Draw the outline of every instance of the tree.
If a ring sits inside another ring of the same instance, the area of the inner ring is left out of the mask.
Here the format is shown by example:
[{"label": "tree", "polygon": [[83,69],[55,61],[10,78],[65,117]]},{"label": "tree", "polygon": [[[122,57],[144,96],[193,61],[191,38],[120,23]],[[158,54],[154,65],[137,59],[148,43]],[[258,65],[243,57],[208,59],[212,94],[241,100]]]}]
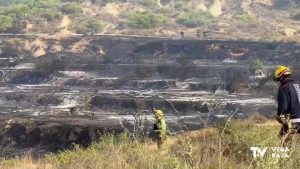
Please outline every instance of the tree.
[{"label": "tree", "polygon": [[77,3],[68,3],[62,6],[62,12],[67,14],[71,14],[82,13],[82,9],[80,7]]},{"label": "tree", "polygon": [[258,70],[263,69],[263,64],[261,60],[257,58],[253,60],[252,60],[249,66],[249,68],[252,74],[253,72],[253,74]]},{"label": "tree", "polygon": [[99,33],[103,31],[103,27],[104,27],[102,22],[101,21],[94,20],[87,22],[82,28],[81,26],[77,32],[83,34],[92,34]]},{"label": "tree", "polygon": [[0,15],[0,31],[7,31],[13,28],[13,24],[14,20],[12,17],[8,16]]},{"label": "tree", "polygon": [[0,11],[0,14],[13,17],[16,18],[16,17],[20,19],[24,19],[25,18],[31,13],[31,9],[26,5],[22,4],[17,4],[19,5],[12,5],[8,7],[4,8],[4,10]]},{"label": "tree", "polygon": [[59,0],[29,0],[27,3],[30,8],[41,8],[45,9],[54,8],[58,8],[61,3],[61,1]]}]

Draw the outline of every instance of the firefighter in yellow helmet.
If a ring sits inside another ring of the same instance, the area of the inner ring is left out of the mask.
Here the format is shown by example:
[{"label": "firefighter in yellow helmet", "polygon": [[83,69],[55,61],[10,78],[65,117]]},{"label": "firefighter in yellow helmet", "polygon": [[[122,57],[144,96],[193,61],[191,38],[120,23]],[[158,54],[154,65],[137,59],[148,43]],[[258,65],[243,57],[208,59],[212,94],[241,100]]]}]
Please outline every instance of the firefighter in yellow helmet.
[{"label": "firefighter in yellow helmet", "polygon": [[166,129],[167,131],[167,126],[165,120],[163,116],[163,112],[160,110],[156,110],[155,108],[154,113],[154,114],[156,121],[154,125],[154,129],[156,136],[156,138],[158,149],[161,149],[162,148],[164,143],[165,143],[167,136]]},{"label": "firefighter in yellow helmet", "polygon": [[[285,66],[278,66],[276,70],[275,69],[274,79],[276,82],[280,82],[280,86],[278,90],[278,95],[277,99],[278,103],[278,108],[276,118],[278,122],[282,124],[282,127],[280,132],[280,136],[285,136],[287,133],[294,132],[300,133],[300,85],[293,80],[291,76],[292,74],[292,70]],[[288,124],[290,121],[291,125],[289,126]]]}]

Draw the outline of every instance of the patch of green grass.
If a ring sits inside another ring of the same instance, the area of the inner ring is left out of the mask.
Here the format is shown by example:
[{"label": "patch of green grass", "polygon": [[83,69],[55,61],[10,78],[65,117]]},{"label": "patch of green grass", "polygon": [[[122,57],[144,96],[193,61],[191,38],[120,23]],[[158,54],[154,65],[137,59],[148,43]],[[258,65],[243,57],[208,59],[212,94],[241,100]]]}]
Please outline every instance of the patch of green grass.
[{"label": "patch of green grass", "polygon": [[151,152],[143,143],[137,142],[132,142],[128,134],[124,133],[118,136],[108,135],[102,138],[100,142],[92,144],[89,148],[85,149],[80,148],[79,146],[75,146],[75,149],[71,151],[66,151],[61,153],[57,155],[53,154],[46,157],[47,161],[51,164],[56,168],[109,168],[150,168],[174,168],[172,167],[178,168],[177,165],[179,165],[178,161],[175,156],[169,155],[163,156],[158,152]]},{"label": "patch of green grass", "polygon": [[153,13],[149,11],[144,11],[146,12],[139,12],[129,13],[127,16],[127,22],[128,26],[133,27],[131,28],[146,29],[153,28],[163,26],[168,23],[168,18],[162,15],[153,14]]},{"label": "patch of green grass", "polygon": [[82,9],[80,8],[79,4],[75,3],[66,3],[68,4],[64,4],[61,9],[62,12],[66,14],[73,14],[82,13]]},{"label": "patch of green grass", "polygon": [[1,164],[1,168],[9,169],[18,166],[39,166],[42,168],[60,169],[59,168],[69,169],[74,168],[88,168],[92,169],[99,168],[120,169],[118,168],[131,169],[135,168],[156,169],[205,169],[209,168],[213,169],[224,168],[245,168],[254,169],[258,168],[263,169],[299,168],[300,164],[299,154],[300,156],[299,139],[294,139],[289,145],[289,158],[283,158],[277,159],[272,157],[270,153],[266,153],[266,157],[254,159],[250,147],[281,147],[280,141],[277,136],[280,126],[273,122],[266,120],[259,122],[259,124],[253,122],[257,121],[253,118],[248,120],[228,120],[221,124],[216,128],[209,128],[194,132],[168,137],[167,142],[163,150],[157,150],[155,143],[148,142],[132,141],[127,132],[117,136],[110,134],[103,136],[99,142],[94,143],[85,149],[77,146],[72,150],[61,152],[57,154],[48,154],[45,159],[33,160],[27,157],[13,160],[2,160]]},{"label": "patch of green grass", "polygon": [[211,13],[207,12],[188,12],[190,13],[186,13],[180,16],[176,19],[176,22],[190,28],[194,28],[198,27],[211,23],[214,19],[213,15]]},{"label": "patch of green grass", "polygon": [[77,33],[86,34],[93,34],[102,32],[103,30],[104,25],[103,22],[96,20],[93,20],[89,21],[82,26],[78,28]]}]

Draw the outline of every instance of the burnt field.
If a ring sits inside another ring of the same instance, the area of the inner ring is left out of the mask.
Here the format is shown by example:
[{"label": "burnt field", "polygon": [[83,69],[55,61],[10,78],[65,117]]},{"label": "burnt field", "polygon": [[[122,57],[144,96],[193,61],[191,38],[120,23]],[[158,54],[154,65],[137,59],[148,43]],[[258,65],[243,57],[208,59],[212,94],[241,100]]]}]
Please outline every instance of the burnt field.
[{"label": "burnt field", "polygon": [[[146,38],[138,37],[79,36],[60,38],[25,36],[6,37],[2,36],[0,40],[0,65],[1,85],[0,89],[1,125],[0,143],[2,155],[13,154],[26,150],[41,153],[49,151],[55,151],[70,147],[74,144],[88,145],[91,141],[96,140],[104,133],[109,132],[119,133],[125,130],[133,130],[136,123],[137,113],[143,122],[143,132],[148,135],[154,120],[149,110],[154,107],[162,109],[165,113],[170,132],[179,132],[185,130],[195,130],[209,125],[213,125],[232,115],[237,118],[247,118],[253,113],[259,113],[267,117],[272,117],[276,107],[274,98],[276,91],[276,84],[271,81],[272,69],[278,64],[285,64],[296,68],[299,63],[300,48],[298,44],[233,41],[226,41]],[[254,59],[258,59],[263,65],[251,71],[251,65]]]}]

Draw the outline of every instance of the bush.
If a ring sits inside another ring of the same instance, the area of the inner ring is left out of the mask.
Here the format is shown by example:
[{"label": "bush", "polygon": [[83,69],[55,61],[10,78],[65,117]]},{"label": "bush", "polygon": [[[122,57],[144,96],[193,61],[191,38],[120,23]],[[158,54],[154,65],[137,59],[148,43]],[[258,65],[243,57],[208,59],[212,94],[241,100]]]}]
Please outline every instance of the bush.
[{"label": "bush", "polygon": [[254,72],[260,69],[263,69],[263,64],[261,60],[257,58],[257,59],[252,60],[249,66],[249,70],[250,68],[251,73],[256,73]]},{"label": "bush", "polygon": [[176,1],[174,5],[175,9],[178,10],[187,12],[191,10],[191,8],[186,1]]},{"label": "bush", "polygon": [[36,0],[34,1],[28,1],[27,3],[30,8],[41,8],[45,9],[54,8],[58,8],[60,6],[61,2],[60,0]]},{"label": "bush", "polygon": [[[9,24],[9,27],[7,27],[9,31],[16,33],[20,32],[21,30],[25,28],[24,20],[28,18],[31,14],[31,12],[30,8],[26,5],[22,4],[17,4],[19,5],[12,5],[4,8],[0,11],[0,15],[9,16],[5,18],[3,16],[2,21],[8,26]],[[13,19],[12,23],[12,27],[11,24],[11,19]],[[10,30],[9,28],[10,26]],[[9,17],[11,18],[8,18]]]},{"label": "bush", "polygon": [[157,7],[157,4],[155,0],[141,0],[138,2],[142,5],[143,5],[147,7]]},{"label": "bush", "polygon": [[180,9],[186,5],[188,4],[184,1],[177,1],[174,3],[174,7],[177,9]]},{"label": "bush", "polygon": [[7,57],[7,56],[14,57],[18,57],[22,51],[22,47],[23,47],[25,43],[24,40],[17,38],[10,38],[12,39],[3,40],[1,47],[2,53],[1,55]]},{"label": "bush", "polygon": [[155,11],[157,14],[161,14],[165,16],[170,16],[170,13],[171,15],[174,11],[172,8],[168,7],[161,7],[163,8],[159,8]]},{"label": "bush", "polygon": [[12,17],[3,15],[0,15],[0,31],[7,31],[11,29],[12,29],[14,24],[13,23],[14,19]]},{"label": "bush", "polygon": [[[39,158],[35,160],[26,156],[25,158],[5,159],[1,160],[1,168],[26,168],[23,166],[30,166],[29,169],[33,166],[38,166],[41,168],[62,168],[66,169],[77,168],[107,168],[111,169],[128,168],[183,169],[188,169],[193,168],[197,169],[208,168],[243,168],[254,169],[258,168],[263,169],[270,168],[274,169],[289,168],[299,168],[300,163],[299,156],[299,136],[296,136],[293,141],[288,145],[290,158],[272,158],[271,147],[282,147],[280,140],[277,136],[280,126],[272,122],[267,121],[262,117],[257,116],[248,120],[231,120],[225,125],[220,125],[218,129],[212,128],[207,128],[192,132],[179,134],[175,136],[169,136],[162,152],[155,149],[155,143],[151,143],[149,139],[145,142],[133,141],[130,133],[125,133],[115,136],[111,134],[102,135],[100,141],[94,143],[85,149],[77,145],[71,150],[46,155],[45,158]],[[258,158],[254,159],[252,155],[251,147],[269,148],[264,158]],[[259,123],[255,123],[258,119]]]},{"label": "bush", "polygon": [[129,14],[128,19],[128,25],[133,28],[144,29],[154,28],[157,27],[162,26],[167,23],[167,18],[162,15],[157,15],[150,13],[152,12],[146,11],[144,12],[138,12]]},{"label": "bush", "polygon": [[200,27],[200,26],[208,24],[213,21],[214,18],[212,14],[208,12],[192,12],[185,14],[176,19],[176,22],[190,28]]},{"label": "bush", "polygon": [[80,7],[77,3],[68,3],[62,6],[62,12],[66,14],[71,14],[82,13],[82,11]]},{"label": "bush", "polygon": [[53,21],[57,19],[60,19],[61,14],[60,10],[61,0],[13,0],[8,3],[7,6],[0,6],[0,15],[3,15],[7,17],[1,17],[2,24],[4,28],[0,28],[0,31],[11,32],[17,33],[26,28],[26,20],[35,21],[39,20],[40,21],[42,20],[38,18],[44,18],[48,21]]},{"label": "bush", "polygon": [[90,21],[86,23],[83,27],[79,28],[79,30],[77,30],[77,33],[86,34],[92,34],[99,33],[103,31],[103,26],[104,24],[100,21],[99,21],[93,20],[95,21]]},{"label": "bush", "polygon": [[223,138],[223,142],[225,151],[226,152],[232,156],[231,158],[239,159],[245,162],[250,163],[251,163],[252,157],[252,152],[250,151],[250,147],[257,146],[268,147],[277,146],[277,132],[274,127],[265,127],[263,130],[257,127],[253,127],[253,122],[247,121],[233,121],[224,129],[222,126],[219,131],[220,133],[224,132]]},{"label": "bush", "polygon": [[19,5],[12,5],[8,7],[4,8],[4,10],[0,11],[0,15],[1,14],[8,16],[15,17],[13,18],[23,19],[29,16],[30,16],[30,11],[31,11],[29,7],[27,5],[21,4],[17,4]]},{"label": "bush", "polygon": [[54,10],[50,9],[34,9],[32,12],[35,17],[39,17],[44,18],[48,21],[52,21],[60,19],[62,16],[61,12],[53,9]]}]

